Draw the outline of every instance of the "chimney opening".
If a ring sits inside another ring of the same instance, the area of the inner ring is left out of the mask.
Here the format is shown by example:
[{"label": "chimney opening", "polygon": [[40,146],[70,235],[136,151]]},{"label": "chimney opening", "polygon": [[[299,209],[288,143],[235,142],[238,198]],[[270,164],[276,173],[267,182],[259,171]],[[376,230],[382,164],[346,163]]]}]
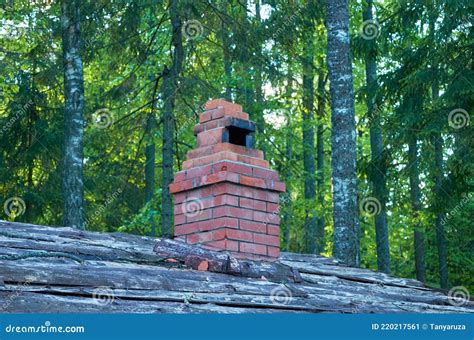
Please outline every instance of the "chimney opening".
[{"label": "chimney opening", "polygon": [[243,146],[250,147],[252,146],[247,145],[248,136],[250,132],[251,131],[244,129],[238,127],[230,126],[227,128],[228,138],[227,142],[233,144]]}]

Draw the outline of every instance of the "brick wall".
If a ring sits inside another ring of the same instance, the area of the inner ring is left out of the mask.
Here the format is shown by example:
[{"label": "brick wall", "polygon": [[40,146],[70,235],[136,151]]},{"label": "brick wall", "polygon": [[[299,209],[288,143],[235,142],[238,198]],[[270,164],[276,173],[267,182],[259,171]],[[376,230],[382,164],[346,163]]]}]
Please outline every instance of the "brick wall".
[{"label": "brick wall", "polygon": [[261,151],[253,149],[248,145],[238,145],[227,142],[233,139],[245,143],[253,139],[246,137],[255,131],[255,124],[248,120],[248,114],[242,112],[241,106],[221,100],[211,100],[206,105],[206,111],[200,115],[200,123],[195,126],[194,131],[197,136],[197,148],[188,152],[187,159],[183,164],[183,170],[176,174],[170,188],[175,200],[175,238],[191,244],[197,244],[219,250],[227,250],[239,257],[271,260],[279,257],[279,193],[285,192],[285,184],[279,181],[278,172],[269,169],[269,165]]}]

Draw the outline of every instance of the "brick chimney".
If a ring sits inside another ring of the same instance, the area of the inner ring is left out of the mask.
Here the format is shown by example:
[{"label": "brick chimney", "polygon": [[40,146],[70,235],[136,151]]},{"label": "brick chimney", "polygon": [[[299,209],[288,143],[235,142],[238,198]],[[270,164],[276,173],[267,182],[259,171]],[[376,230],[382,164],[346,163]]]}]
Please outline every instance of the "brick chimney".
[{"label": "brick chimney", "polygon": [[215,99],[206,103],[204,112],[200,114],[199,124],[194,127],[194,133],[197,137],[197,148],[188,152],[187,159],[183,164],[183,170],[176,174],[169,190],[174,195],[175,207],[175,238],[191,244],[199,244],[210,248],[229,251],[238,257],[254,259],[273,260],[279,256],[279,193],[286,191],[284,183],[279,181],[278,172],[269,169],[269,163],[264,158],[263,152],[254,148],[255,123],[249,120],[249,114],[242,112],[242,106],[219,99]]}]

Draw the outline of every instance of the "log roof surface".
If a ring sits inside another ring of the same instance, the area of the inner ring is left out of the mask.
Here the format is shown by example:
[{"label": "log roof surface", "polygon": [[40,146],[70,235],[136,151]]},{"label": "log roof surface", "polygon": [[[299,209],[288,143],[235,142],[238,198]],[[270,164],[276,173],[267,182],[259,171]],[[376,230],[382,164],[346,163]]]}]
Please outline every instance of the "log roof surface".
[{"label": "log roof surface", "polygon": [[453,300],[442,292],[427,288],[419,281],[394,277],[365,269],[344,266],[335,259],[312,255],[283,253],[278,261],[273,263],[238,260],[222,252],[211,251],[173,241],[118,233],[101,233],[0,221],[0,312],[19,313],[61,312],[76,313],[294,313],[322,312],[337,313],[474,313],[474,302]]}]

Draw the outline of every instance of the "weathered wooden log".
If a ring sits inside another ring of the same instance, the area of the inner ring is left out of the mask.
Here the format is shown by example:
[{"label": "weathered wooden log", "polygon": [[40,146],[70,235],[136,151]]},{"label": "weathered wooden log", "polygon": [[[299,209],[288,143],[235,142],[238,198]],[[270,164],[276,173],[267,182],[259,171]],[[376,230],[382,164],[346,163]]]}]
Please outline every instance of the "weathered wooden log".
[{"label": "weathered wooden log", "polygon": [[298,271],[290,266],[276,262],[253,261],[249,260],[238,259],[226,252],[221,252],[204,249],[199,247],[180,242],[169,240],[157,240],[154,250],[157,254],[163,257],[171,257],[182,262],[187,266],[198,271],[200,265],[205,264],[207,270],[213,272],[252,278],[264,278],[270,281],[281,282],[303,282]]}]

